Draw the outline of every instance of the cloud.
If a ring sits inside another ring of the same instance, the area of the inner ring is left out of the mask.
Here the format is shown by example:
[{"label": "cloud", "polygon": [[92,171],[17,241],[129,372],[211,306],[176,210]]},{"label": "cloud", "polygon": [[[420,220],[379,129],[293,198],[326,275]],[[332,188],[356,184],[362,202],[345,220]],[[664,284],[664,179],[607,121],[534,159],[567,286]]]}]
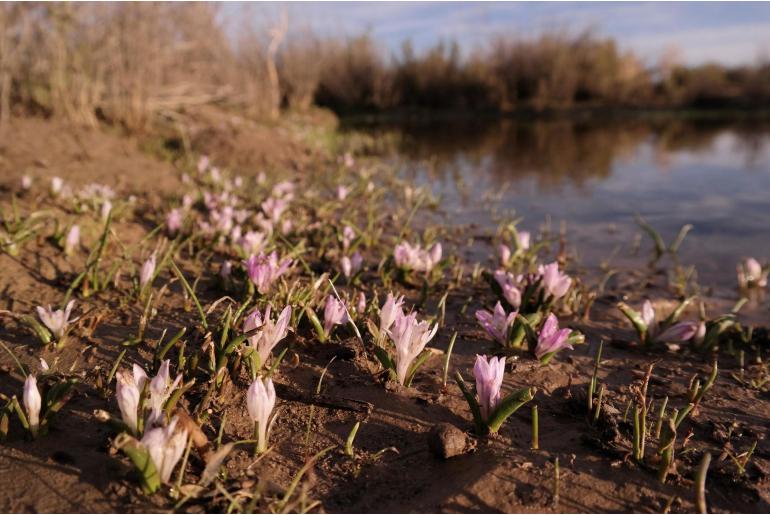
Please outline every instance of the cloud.
[{"label": "cloud", "polygon": [[404,40],[410,39],[418,51],[427,48],[441,39],[454,39],[466,51],[487,41],[493,35],[534,36],[544,31],[567,30],[574,32],[590,28],[600,34],[615,38],[623,48],[634,50],[649,60],[655,60],[662,51],[671,46],[677,46],[688,64],[697,64],[708,61],[720,61],[727,64],[752,63],[761,51],[770,51],[770,4],[737,2],[616,2],[545,2],[539,3],[495,2],[267,2],[260,5],[263,12],[276,14],[284,8],[288,11],[294,27],[310,27],[319,34],[329,36],[352,36],[368,31],[389,50],[396,51]]},{"label": "cloud", "polygon": [[707,62],[718,62],[733,65],[754,63],[763,53],[766,57],[770,51],[770,21],[715,28],[686,30],[668,34],[646,34],[622,40],[623,46],[630,48],[645,56],[652,58],[656,57],[668,47],[676,47],[680,52],[686,64],[701,64]]}]

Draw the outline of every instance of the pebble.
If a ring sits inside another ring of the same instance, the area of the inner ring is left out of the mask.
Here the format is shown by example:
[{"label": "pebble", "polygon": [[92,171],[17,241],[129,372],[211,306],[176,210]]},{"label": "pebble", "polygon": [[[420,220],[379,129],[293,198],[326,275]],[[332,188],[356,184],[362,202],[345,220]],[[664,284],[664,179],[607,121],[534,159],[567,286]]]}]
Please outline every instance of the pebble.
[{"label": "pebble", "polygon": [[446,459],[463,454],[467,448],[467,437],[466,433],[450,423],[440,423],[433,426],[429,434],[429,447],[436,457],[442,459]]}]

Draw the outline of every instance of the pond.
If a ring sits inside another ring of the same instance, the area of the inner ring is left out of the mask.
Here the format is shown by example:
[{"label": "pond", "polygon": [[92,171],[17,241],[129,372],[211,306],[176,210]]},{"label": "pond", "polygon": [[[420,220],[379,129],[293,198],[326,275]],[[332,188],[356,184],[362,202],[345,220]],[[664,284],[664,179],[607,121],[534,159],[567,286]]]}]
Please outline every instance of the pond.
[{"label": "pond", "polygon": [[766,120],[650,115],[627,117],[573,119],[472,121],[461,120],[426,123],[355,125],[356,129],[391,138],[395,142],[396,162],[401,172],[432,188],[439,197],[449,223],[476,224],[493,232],[504,215],[524,217],[518,228],[536,231],[549,216],[553,231],[566,224],[571,249],[583,264],[596,264],[612,256],[612,262],[645,263],[648,254],[634,255],[640,241],[643,254],[651,251],[651,241],[636,222],[637,214],[660,232],[666,242],[672,241],[684,224],[693,224],[679,252],[681,263],[696,266],[700,283],[725,288],[735,287],[735,264],[744,257],[754,256],[762,261],[770,258],[770,123]]}]

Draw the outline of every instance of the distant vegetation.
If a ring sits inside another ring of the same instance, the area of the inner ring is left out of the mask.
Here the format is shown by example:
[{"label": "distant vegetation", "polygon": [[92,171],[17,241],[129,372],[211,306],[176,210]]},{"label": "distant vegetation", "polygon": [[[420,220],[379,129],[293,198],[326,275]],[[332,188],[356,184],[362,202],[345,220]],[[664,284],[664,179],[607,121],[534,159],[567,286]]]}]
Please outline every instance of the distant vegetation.
[{"label": "distant vegetation", "polygon": [[0,122],[14,110],[64,116],[91,125],[101,120],[139,128],[157,114],[170,116],[186,106],[219,103],[244,109],[250,115],[277,117],[282,109],[302,110],[316,104],[344,113],[407,111],[482,111],[494,113],[572,109],[578,107],[687,108],[743,108],[770,105],[770,63],[730,68],[714,64],[686,68],[671,51],[652,66],[644,65],[638,56],[620,50],[614,41],[588,32],[576,34],[548,33],[530,39],[496,38],[464,57],[455,43],[439,43],[424,53],[415,53],[407,42],[397,55],[389,55],[369,36],[323,39],[308,31],[288,30],[288,19],[269,24],[244,7],[235,28],[225,26],[218,6],[206,3],[186,4],[162,3],[48,4],[4,3],[0,6]]}]

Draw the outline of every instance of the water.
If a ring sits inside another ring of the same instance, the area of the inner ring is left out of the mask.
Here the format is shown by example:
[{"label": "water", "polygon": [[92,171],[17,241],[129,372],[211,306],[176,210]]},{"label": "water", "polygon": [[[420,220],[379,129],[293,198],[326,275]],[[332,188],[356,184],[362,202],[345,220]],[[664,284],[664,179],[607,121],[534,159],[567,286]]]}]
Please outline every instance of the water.
[{"label": "water", "polygon": [[[629,119],[470,122],[464,121],[425,124],[368,126],[365,130],[394,140],[400,171],[431,187],[441,197],[442,207],[449,212],[448,220],[463,224],[474,223],[491,230],[497,227],[501,212],[512,212],[525,218],[519,227],[536,231],[548,215],[556,229],[561,221],[566,222],[572,248],[584,264],[597,263],[617,250],[614,260],[632,261],[633,240],[642,233],[634,218],[638,214],[659,231],[666,242],[672,241],[683,224],[694,225],[679,252],[683,263],[696,265],[701,283],[729,288],[735,285],[735,264],[745,256],[755,256],[762,261],[770,259],[770,122],[762,121],[715,119],[690,120],[668,116]],[[642,264],[652,245],[643,235],[642,256],[634,258]]]}]

